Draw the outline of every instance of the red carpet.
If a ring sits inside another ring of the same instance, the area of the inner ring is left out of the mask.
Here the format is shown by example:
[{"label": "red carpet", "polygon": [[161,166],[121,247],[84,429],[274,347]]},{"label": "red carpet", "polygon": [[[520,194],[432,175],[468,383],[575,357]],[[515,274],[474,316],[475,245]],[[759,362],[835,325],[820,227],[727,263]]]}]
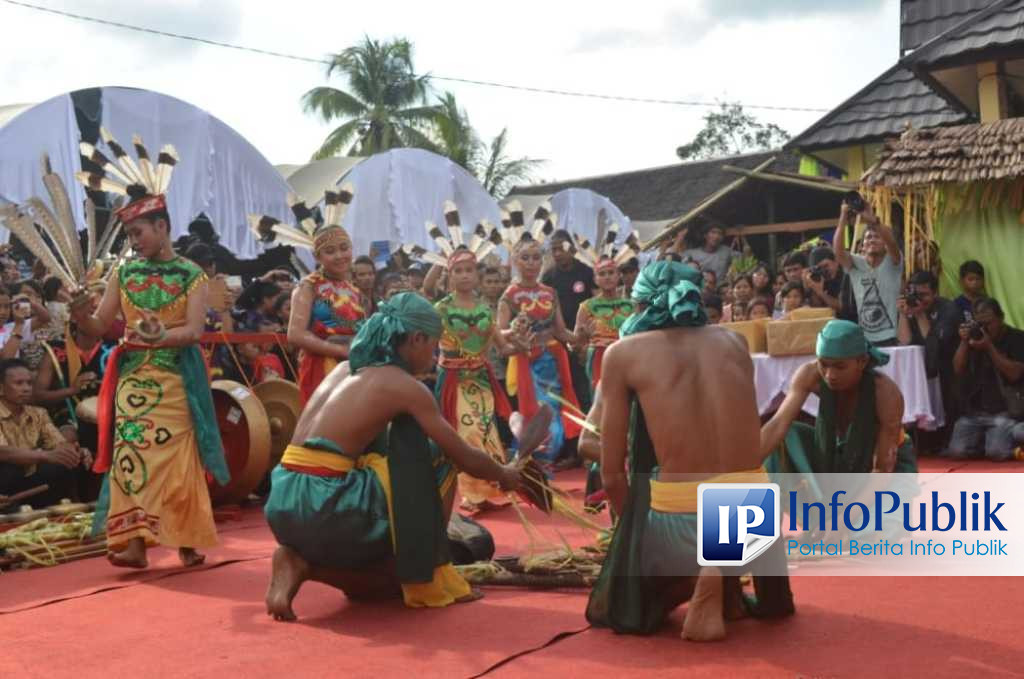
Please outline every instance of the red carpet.
[{"label": "red carpet", "polygon": [[[696,676],[1023,676],[1024,641],[1018,633],[1024,617],[1024,581],[1018,578],[792,578],[799,613],[781,624],[744,621],[729,625],[729,639],[719,644],[695,645],[678,640],[683,611],[675,612],[671,626],[653,638],[619,637],[606,630],[585,630],[586,593],[489,589],[484,601],[440,610],[405,610],[400,603],[350,604],[339,592],[315,583],[305,585],[295,602],[298,624],[275,623],[265,616],[262,601],[274,542],[256,510],[246,510],[241,520],[220,524],[223,545],[211,552],[204,570],[182,571],[169,550],[152,550],[150,571],[128,574],[95,559],[48,569],[0,574],[0,637],[5,641],[0,660],[0,677],[240,676],[249,677],[366,676],[471,677],[495,667],[487,676],[650,676],[684,672]],[[506,509],[481,517],[494,534],[499,554],[517,553],[530,544],[513,510]],[[1023,466],[952,463],[927,459],[922,471],[1017,471]],[[531,510],[530,519],[544,526],[546,538],[556,543],[555,523]],[[567,540],[580,545],[588,535],[561,522],[558,530]],[[581,493],[582,473],[559,474],[558,483]]]}]

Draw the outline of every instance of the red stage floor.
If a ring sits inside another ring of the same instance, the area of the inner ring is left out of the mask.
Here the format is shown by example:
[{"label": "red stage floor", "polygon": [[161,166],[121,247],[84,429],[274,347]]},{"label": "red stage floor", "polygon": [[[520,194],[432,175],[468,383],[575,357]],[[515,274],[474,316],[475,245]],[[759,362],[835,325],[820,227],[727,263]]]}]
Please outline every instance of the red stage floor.
[{"label": "red stage floor", "polygon": [[[254,677],[395,676],[415,673],[418,677],[525,676],[648,676],[684,673],[700,676],[1024,676],[1024,640],[1019,633],[1024,617],[1024,580],[1017,578],[792,578],[799,613],[788,621],[772,624],[744,621],[730,625],[728,641],[701,646],[680,641],[681,610],[661,635],[647,638],[617,636],[605,630],[588,629],[583,615],[586,593],[490,588],[481,602],[439,610],[406,610],[398,602],[374,605],[349,603],[339,592],[318,584],[307,584],[296,599],[297,624],[273,623],[264,613],[262,601],[274,542],[258,511],[246,511],[240,520],[221,524],[222,546],[210,552],[207,566],[183,572],[169,550],[153,550],[149,572],[119,572],[97,558],[42,570],[0,573],[0,677]],[[484,517],[495,536],[499,553],[519,553],[528,542],[511,508]],[[925,460],[922,471],[1024,471],[1024,465],[949,464]],[[581,472],[559,475],[558,482],[580,492]],[[576,544],[587,538],[579,529],[562,524],[560,533]]]}]

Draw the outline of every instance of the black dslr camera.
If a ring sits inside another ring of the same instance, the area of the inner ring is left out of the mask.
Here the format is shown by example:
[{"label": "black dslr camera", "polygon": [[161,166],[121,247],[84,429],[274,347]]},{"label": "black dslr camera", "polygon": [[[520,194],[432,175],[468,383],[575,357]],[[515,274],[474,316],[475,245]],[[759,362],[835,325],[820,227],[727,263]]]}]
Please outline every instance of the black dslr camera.
[{"label": "black dslr camera", "polygon": [[814,266],[809,269],[809,277],[815,282],[822,282],[827,274],[824,268],[819,264]]},{"label": "black dslr camera", "polygon": [[911,308],[919,306],[921,302],[921,299],[914,286],[910,286],[905,290],[904,299],[907,307]]},{"label": "black dslr camera", "polygon": [[856,213],[862,212],[865,208],[865,203],[863,197],[856,191],[850,191],[843,195],[843,203],[847,205],[848,209]]},{"label": "black dslr camera", "polygon": [[981,341],[984,337],[984,333],[981,324],[974,319],[970,312],[964,312],[965,324],[969,329],[969,339],[976,341]]}]

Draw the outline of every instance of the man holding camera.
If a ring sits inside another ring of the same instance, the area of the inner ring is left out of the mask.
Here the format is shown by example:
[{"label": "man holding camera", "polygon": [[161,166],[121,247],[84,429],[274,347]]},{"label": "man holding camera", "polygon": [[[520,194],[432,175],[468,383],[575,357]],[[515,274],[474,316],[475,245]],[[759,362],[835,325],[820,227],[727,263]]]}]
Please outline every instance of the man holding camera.
[{"label": "man holding camera", "polygon": [[954,372],[961,379],[963,415],[956,421],[947,455],[955,459],[982,455],[994,461],[1013,460],[1015,448],[1024,441],[1024,332],[1006,325],[1000,304],[992,298],[982,298],[975,303],[973,320],[961,325],[959,332],[960,342],[953,359]]},{"label": "man holding camera", "polygon": [[[945,422],[951,425],[958,415],[953,366],[953,358],[959,342],[960,315],[956,306],[951,300],[938,296],[938,279],[931,271],[919,271],[912,275],[906,291],[898,300],[899,317],[898,336],[900,345],[906,346],[911,345],[924,347],[926,372],[933,397],[940,396],[945,414]],[[923,435],[918,439],[919,447],[941,449],[944,439],[936,439],[930,435]]]},{"label": "man holding camera", "polygon": [[811,294],[811,307],[827,307],[833,309],[838,315],[842,308],[842,288],[847,275],[838,264],[835,253],[831,247],[821,246],[812,250],[810,254],[810,268],[803,272],[803,285]]},{"label": "man holding camera", "polygon": [[[856,304],[859,324],[868,340],[875,346],[893,346],[897,344],[898,308],[903,268],[902,254],[890,227],[883,225],[871,208],[857,193],[851,192],[843,202],[833,242],[836,259],[846,272],[849,277]],[[866,227],[862,242],[862,255],[851,254],[845,246],[845,230],[858,214]]]}]

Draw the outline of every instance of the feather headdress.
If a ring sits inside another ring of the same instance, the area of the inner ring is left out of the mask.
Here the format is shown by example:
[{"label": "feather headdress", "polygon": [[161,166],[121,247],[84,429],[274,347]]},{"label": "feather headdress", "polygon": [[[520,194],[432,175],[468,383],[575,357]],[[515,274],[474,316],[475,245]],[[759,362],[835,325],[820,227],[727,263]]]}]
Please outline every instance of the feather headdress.
[{"label": "feather headdress", "polygon": [[617,268],[639,253],[640,245],[635,233],[630,233],[622,245],[616,245],[620,225],[613,223],[605,233],[600,248],[596,248],[587,240],[574,233],[573,238],[575,242],[575,258],[595,270],[606,267],[612,267]]},{"label": "feather headdress", "polygon": [[498,229],[485,220],[477,224],[467,243],[463,230],[459,213],[456,204],[449,200],[444,203],[444,212],[447,235],[436,225],[428,221],[425,225],[428,234],[438,247],[438,252],[431,252],[420,246],[409,244],[403,245],[402,250],[413,259],[448,268],[462,261],[478,261],[492,252],[502,241]]},{"label": "feather headdress", "polygon": [[166,144],[161,148],[154,166],[150,154],[138,134],[132,136],[132,145],[136,156],[134,160],[109,131],[101,127],[100,135],[111,156],[106,155],[94,145],[86,142],[80,142],[80,154],[92,163],[94,169],[76,173],[76,178],[89,189],[127,196],[131,201],[116,214],[121,223],[127,223],[134,219],[167,209],[165,194],[169,188],[174,170],[179,160],[177,152],[173,146]]},{"label": "feather headdress", "polygon": [[0,219],[8,230],[17,237],[34,256],[41,261],[51,274],[58,277],[71,292],[100,279],[103,271],[103,262],[120,229],[120,222],[114,222],[120,203],[112,210],[103,230],[103,237],[97,243],[96,210],[91,200],[85,201],[86,229],[86,247],[83,251],[68,192],[60,176],[53,172],[48,155],[43,154],[41,163],[43,183],[51,200],[49,204],[37,197],[29,198],[24,205],[7,205],[0,208]]},{"label": "feather headdress", "polygon": [[304,201],[294,194],[288,195],[288,202],[298,226],[290,226],[273,217],[265,215],[248,215],[249,226],[259,241],[266,243],[275,243],[307,249],[317,253],[325,246],[351,240],[347,232],[341,224],[354,196],[353,184],[347,183],[335,191],[325,191],[324,204],[322,211],[323,224],[318,226],[311,211],[306,205]]},{"label": "feather headdress", "polygon": [[523,209],[519,201],[514,200],[509,202],[502,218],[504,243],[509,250],[513,251],[525,245],[535,243],[541,247],[557,228],[558,219],[557,214],[551,212],[551,204],[547,200],[535,209],[532,226],[528,230],[525,225]]}]

